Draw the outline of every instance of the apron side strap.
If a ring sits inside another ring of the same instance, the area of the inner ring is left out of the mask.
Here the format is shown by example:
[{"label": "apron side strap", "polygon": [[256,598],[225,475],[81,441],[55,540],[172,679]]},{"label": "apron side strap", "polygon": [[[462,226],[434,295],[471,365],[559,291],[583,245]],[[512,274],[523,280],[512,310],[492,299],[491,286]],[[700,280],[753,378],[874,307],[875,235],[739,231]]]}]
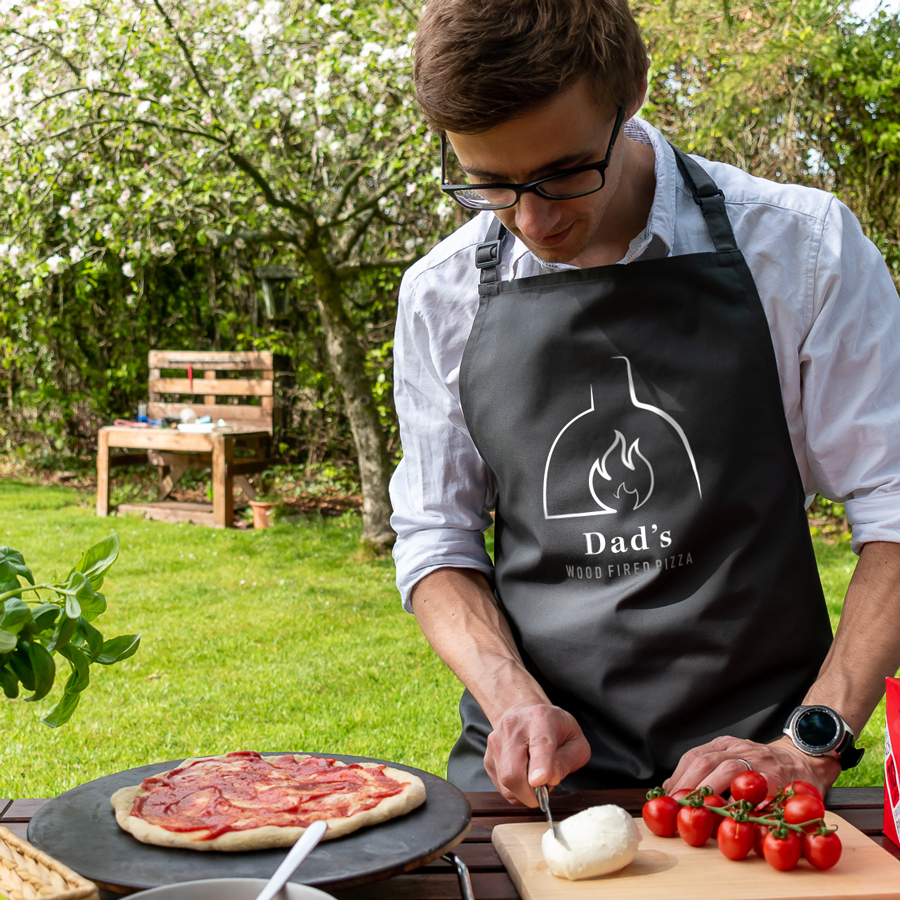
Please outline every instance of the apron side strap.
[{"label": "apron side strap", "polygon": [[499,293],[500,273],[499,266],[501,258],[503,240],[507,232],[498,218],[495,216],[490,226],[484,241],[477,245],[475,255],[475,263],[480,272],[479,294],[483,296]]},{"label": "apron side strap", "polygon": [[673,146],[678,167],[694,200],[700,207],[716,250],[720,252],[737,250],[737,246],[734,234],[727,214],[724,195],[710,176],[699,164],[677,148]]}]

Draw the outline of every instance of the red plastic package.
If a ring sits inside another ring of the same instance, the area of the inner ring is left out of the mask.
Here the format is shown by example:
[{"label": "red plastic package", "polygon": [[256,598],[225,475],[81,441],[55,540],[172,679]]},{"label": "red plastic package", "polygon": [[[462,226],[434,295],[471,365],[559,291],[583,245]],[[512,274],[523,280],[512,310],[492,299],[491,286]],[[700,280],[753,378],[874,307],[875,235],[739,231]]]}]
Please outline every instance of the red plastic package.
[{"label": "red plastic package", "polygon": [[885,740],[885,779],[884,820],[883,828],[884,834],[896,844],[900,846],[900,790],[900,760],[895,754],[900,754],[900,678],[886,678],[886,717]]}]

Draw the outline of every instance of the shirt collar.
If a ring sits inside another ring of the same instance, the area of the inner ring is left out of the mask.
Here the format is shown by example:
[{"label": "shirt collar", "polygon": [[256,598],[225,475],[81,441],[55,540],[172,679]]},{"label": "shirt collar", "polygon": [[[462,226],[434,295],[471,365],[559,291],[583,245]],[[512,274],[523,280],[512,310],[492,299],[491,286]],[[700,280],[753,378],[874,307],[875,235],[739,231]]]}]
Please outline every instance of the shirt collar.
[{"label": "shirt collar", "polygon": [[[659,130],[641,118],[635,117],[625,123],[624,132],[631,139],[651,146],[655,155],[655,165],[654,170],[656,183],[652,205],[645,229],[633,239],[625,256],[619,263],[627,264],[640,259],[648,260],[668,256],[674,243],[676,196],[678,178],[674,152]],[[516,238],[512,250],[509,275],[513,278],[520,277],[536,266],[545,271],[563,271],[578,268],[565,263],[557,264],[546,263],[533,254],[520,239]]]}]

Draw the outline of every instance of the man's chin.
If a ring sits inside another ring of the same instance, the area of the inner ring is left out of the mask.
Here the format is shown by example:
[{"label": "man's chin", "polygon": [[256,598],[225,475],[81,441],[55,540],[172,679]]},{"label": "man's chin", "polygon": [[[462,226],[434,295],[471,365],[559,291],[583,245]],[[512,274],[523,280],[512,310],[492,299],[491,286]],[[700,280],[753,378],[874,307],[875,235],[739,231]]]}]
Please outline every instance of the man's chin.
[{"label": "man's chin", "polygon": [[572,240],[567,240],[555,246],[543,246],[519,237],[535,257],[541,261],[552,264],[572,264],[583,249],[575,244]]}]

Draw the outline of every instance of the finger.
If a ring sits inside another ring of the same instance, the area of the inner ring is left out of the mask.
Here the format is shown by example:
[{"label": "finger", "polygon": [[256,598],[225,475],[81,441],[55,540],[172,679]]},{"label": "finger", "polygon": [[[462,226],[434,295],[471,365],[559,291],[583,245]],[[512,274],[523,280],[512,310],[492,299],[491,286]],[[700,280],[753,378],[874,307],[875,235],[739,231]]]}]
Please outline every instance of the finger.
[{"label": "finger", "polygon": [[510,804],[515,806],[522,805],[521,801],[510,791],[506,787],[502,782],[498,774],[498,769],[495,757],[489,744],[488,750],[485,755],[484,762],[485,769],[492,781],[496,789]]},{"label": "finger", "polygon": [[670,793],[682,789],[693,789],[702,785],[709,785],[718,793],[727,788],[736,774],[748,767],[740,759],[746,759],[753,765],[749,758],[761,746],[735,738],[725,737],[693,749],[684,754],[670,779],[665,784],[666,791]]},{"label": "finger", "polygon": [[589,762],[591,757],[591,750],[590,745],[579,728],[578,732],[563,744],[557,748],[556,757],[558,778],[549,782],[552,786],[557,784],[570,773],[581,768]]},{"label": "finger", "polygon": [[548,784],[553,785],[558,784],[561,779],[560,768],[557,758],[557,749],[556,742],[552,740],[545,734],[540,734],[531,739],[528,750],[529,757],[528,774],[528,786],[535,787]]},{"label": "finger", "polygon": [[495,753],[497,780],[502,788],[521,803],[530,807],[537,807],[537,800],[528,782],[529,758],[529,748],[526,737],[522,733],[515,722],[505,719],[496,733],[498,749]]}]

